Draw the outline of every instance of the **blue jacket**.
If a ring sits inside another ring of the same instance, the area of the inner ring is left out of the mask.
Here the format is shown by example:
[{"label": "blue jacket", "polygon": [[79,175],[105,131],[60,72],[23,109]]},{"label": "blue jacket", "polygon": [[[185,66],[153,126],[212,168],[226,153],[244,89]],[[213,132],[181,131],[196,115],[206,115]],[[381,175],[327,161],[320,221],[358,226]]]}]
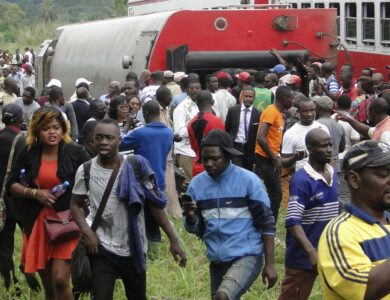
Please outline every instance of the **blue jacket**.
[{"label": "blue jacket", "polygon": [[215,180],[204,171],[192,179],[188,188],[187,192],[196,203],[198,210],[198,221],[194,226],[190,226],[185,222],[186,230],[199,235],[203,238],[207,248],[206,255],[211,262],[230,262],[238,258],[254,255],[263,255],[263,246],[261,235],[275,235],[275,221],[270,208],[270,202],[260,180],[255,174],[240,167],[230,164],[224,172]]}]

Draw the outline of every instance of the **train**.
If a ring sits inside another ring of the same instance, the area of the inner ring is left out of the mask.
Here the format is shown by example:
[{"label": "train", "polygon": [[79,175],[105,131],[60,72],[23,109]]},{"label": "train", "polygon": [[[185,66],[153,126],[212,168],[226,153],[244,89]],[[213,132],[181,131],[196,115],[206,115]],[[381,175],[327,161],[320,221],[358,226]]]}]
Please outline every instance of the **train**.
[{"label": "train", "polygon": [[[108,83],[113,80],[123,82],[127,73],[131,70],[139,74],[143,69],[197,72],[203,75],[225,68],[237,68],[270,69],[279,62],[269,51],[274,48],[278,49],[282,57],[311,54],[310,55],[336,63],[339,52],[339,46],[337,38],[337,9],[293,9],[290,4],[241,4],[242,1],[221,6],[213,5],[213,0],[208,0],[209,6],[201,8],[186,7],[166,11],[135,13],[126,17],[67,25],[57,28],[52,39],[44,41],[37,54],[37,79],[39,92],[52,77],[61,80],[66,96],[70,96],[74,91],[76,78],[83,77],[93,82],[92,96],[97,97],[106,93]],[[165,0],[151,0],[157,3]]]}]

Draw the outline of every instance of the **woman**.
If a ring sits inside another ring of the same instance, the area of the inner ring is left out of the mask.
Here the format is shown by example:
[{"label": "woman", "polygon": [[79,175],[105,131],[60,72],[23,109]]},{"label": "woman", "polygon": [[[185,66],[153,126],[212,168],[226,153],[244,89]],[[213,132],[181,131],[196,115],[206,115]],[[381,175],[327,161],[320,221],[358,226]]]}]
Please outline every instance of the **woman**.
[{"label": "woman", "polygon": [[140,110],[141,106],[141,102],[138,96],[134,96],[130,98],[128,104],[129,102],[130,113],[129,111],[129,116],[135,119],[137,118],[137,115]]},{"label": "woman", "polygon": [[352,102],[351,107],[351,115],[358,121],[363,123],[367,123],[368,113],[368,108],[374,94],[374,87],[373,80],[369,77],[365,76],[361,76],[357,82],[357,93],[358,97]]},{"label": "woman", "polygon": [[[46,299],[73,299],[70,284],[70,263],[71,255],[78,241],[78,237],[64,242],[49,242],[45,233],[44,222],[45,215],[49,210],[62,211],[69,209],[71,193],[74,182],[74,177],[78,167],[89,158],[87,154],[82,147],[72,142],[67,124],[62,112],[55,107],[46,106],[39,109],[33,114],[28,131],[25,148],[17,155],[10,182],[11,191],[16,199],[16,204],[22,215],[23,236],[22,262],[25,273],[33,273],[38,271],[44,287]],[[63,194],[56,199],[51,192],[52,188],[65,181],[70,182],[69,186]],[[25,169],[25,175],[20,177],[21,169]]]},{"label": "woman", "polygon": [[119,125],[122,134],[125,123],[126,123],[126,119],[129,115],[129,105],[127,101],[126,97],[119,95],[118,96],[114,96],[111,100],[109,109],[108,114],[109,118],[110,118],[117,121]]}]

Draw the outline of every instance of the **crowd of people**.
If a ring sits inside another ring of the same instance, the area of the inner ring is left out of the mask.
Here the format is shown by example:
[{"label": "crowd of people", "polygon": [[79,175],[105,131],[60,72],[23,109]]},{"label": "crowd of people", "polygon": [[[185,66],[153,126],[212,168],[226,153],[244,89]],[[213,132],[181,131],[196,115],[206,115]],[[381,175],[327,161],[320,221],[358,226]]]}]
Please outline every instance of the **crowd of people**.
[{"label": "crowd of people", "polygon": [[[210,265],[210,293],[212,299],[239,299],[260,275],[270,289],[278,280],[274,257],[277,218],[283,217],[286,228],[285,274],[282,278],[279,299],[308,299],[315,280],[319,274],[326,299],[378,299],[390,295],[390,225],[387,211],[390,207],[390,64],[385,75],[367,67],[358,75],[351,64],[341,66],[339,75],[333,63],[300,56],[282,58],[275,49],[270,51],[278,62],[271,70],[221,69],[202,78],[196,73],[145,70],[139,74],[132,72],[107,84],[107,94],[93,99],[93,83],[85,78],[75,80],[75,93],[66,100],[60,79],[51,78],[39,98],[36,94],[34,72],[35,53],[27,47],[23,56],[17,48],[15,55],[1,50],[0,102],[3,128],[0,132],[0,184],[2,191],[0,202],[0,269],[7,289],[18,281],[13,261],[15,225],[23,230],[23,243],[20,266],[32,290],[41,288],[34,274],[38,273],[47,299],[71,299],[78,297],[77,282],[71,283],[72,254],[81,236],[89,252],[93,278],[90,290],[92,299],[112,299],[116,279],[122,279],[127,299],[146,299],[146,254],[151,260],[159,256],[160,228],[168,235],[172,256],[184,267],[187,259],[169,217],[182,218],[186,229],[203,240]],[[77,225],[78,233],[57,239],[50,234],[50,221],[61,213]],[[278,216],[283,198],[287,198],[285,214]],[[283,195],[283,183],[289,186],[287,195]]]}]

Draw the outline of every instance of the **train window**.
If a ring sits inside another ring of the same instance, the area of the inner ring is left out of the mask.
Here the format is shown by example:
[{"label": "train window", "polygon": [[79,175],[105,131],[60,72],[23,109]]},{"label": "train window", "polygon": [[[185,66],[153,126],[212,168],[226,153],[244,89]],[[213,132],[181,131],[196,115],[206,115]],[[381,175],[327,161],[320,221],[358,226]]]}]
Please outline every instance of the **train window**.
[{"label": "train window", "polygon": [[292,3],[291,6],[292,4],[292,8],[296,9],[298,7],[297,3]]},{"label": "train window", "polygon": [[356,7],[356,3],[346,3],[345,6],[345,38],[348,44],[356,44],[357,26],[357,17],[356,19],[357,14]]},{"label": "train window", "polygon": [[390,47],[390,3],[388,2],[386,3],[381,3],[381,41],[382,45],[386,47]]},{"label": "train window", "polygon": [[362,4],[362,15],[363,19],[362,26],[362,38],[364,43],[368,45],[372,45],[372,47],[375,43],[375,20],[374,3],[368,3],[368,2]]},{"label": "train window", "polygon": [[311,8],[311,3],[301,3],[301,8]]},{"label": "train window", "polygon": [[325,4],[323,3],[315,3],[315,8],[325,8]]},{"label": "train window", "polygon": [[329,3],[329,8],[336,8],[337,10],[337,16],[336,20],[337,26],[337,35],[339,38],[340,34],[340,4],[338,3]]}]

